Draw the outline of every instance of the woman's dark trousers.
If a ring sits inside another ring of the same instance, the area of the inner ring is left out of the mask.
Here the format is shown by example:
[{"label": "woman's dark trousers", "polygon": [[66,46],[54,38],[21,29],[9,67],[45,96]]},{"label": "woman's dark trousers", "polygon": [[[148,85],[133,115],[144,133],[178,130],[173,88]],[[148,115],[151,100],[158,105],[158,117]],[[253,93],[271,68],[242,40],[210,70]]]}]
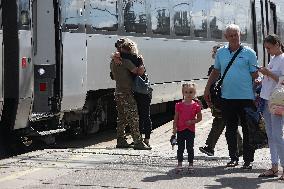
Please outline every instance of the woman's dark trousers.
[{"label": "woman's dark trousers", "polygon": [[137,103],[139,118],[139,129],[141,134],[145,134],[145,139],[150,139],[150,135],[152,130],[152,124],[150,116],[150,110],[151,96],[147,94],[135,93],[134,92],[134,97]]}]

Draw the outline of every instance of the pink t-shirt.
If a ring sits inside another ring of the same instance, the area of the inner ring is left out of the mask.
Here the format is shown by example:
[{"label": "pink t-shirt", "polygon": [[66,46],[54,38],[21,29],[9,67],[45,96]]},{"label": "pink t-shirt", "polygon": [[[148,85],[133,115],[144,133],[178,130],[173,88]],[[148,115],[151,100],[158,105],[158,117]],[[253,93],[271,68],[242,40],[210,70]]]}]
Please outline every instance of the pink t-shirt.
[{"label": "pink t-shirt", "polygon": [[182,131],[186,129],[188,129],[193,132],[195,132],[195,124],[189,125],[186,124],[186,121],[196,119],[196,117],[197,113],[201,112],[201,108],[199,104],[197,102],[193,101],[192,102],[191,104],[185,104],[184,102],[180,102],[176,103],[175,107],[175,111],[178,112],[177,128],[177,131]]}]

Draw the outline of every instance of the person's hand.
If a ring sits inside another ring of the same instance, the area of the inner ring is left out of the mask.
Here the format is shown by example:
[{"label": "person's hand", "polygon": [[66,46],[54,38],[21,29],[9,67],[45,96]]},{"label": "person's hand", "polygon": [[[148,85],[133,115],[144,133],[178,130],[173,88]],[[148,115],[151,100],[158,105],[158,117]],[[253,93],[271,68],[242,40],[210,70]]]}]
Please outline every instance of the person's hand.
[{"label": "person's hand", "polygon": [[114,52],[112,58],[115,64],[117,65],[121,65],[122,64],[121,57],[119,52],[115,52],[115,54]]},{"label": "person's hand", "polygon": [[189,126],[195,124],[195,120],[188,120],[187,122],[186,120],[186,125]]},{"label": "person's hand", "polygon": [[140,76],[144,74],[145,70],[144,66],[143,65],[139,67],[138,67],[137,71],[137,75],[141,75]]},{"label": "person's hand", "polygon": [[264,75],[269,75],[270,73],[270,71],[266,68],[265,67],[261,67],[258,71],[262,73]]}]

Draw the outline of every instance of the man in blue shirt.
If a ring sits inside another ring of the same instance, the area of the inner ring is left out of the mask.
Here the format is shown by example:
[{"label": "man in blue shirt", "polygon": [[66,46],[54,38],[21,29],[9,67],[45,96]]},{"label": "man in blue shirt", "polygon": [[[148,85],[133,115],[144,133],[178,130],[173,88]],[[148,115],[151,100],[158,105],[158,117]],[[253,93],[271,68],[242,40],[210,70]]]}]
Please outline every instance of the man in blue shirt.
[{"label": "man in blue shirt", "polygon": [[[231,161],[227,163],[227,167],[233,167],[237,166],[239,160],[237,150],[237,131],[240,120],[243,133],[243,156],[244,162],[243,169],[252,169],[251,163],[254,161],[254,155],[255,149],[249,142],[249,137],[248,127],[245,120],[246,120],[245,108],[249,107],[255,109],[254,103],[253,80],[259,76],[255,65],[258,65],[256,54],[250,47],[244,47],[243,48],[235,59],[224,78],[222,86],[222,116],[225,122],[226,128],[226,137]],[[239,25],[231,24],[227,26],[224,34],[229,44],[218,50],[215,60],[214,68],[209,77],[204,93],[205,100],[210,103],[210,87],[212,83],[218,79],[220,73],[223,75],[226,68],[233,56],[241,46],[240,41],[240,30]]]}]

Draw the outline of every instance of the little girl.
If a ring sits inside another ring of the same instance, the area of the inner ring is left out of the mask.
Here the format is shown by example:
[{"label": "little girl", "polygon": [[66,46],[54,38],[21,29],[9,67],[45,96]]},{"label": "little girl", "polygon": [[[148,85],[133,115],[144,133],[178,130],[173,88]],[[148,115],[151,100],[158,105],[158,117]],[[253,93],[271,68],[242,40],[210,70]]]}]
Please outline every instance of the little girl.
[{"label": "little girl", "polygon": [[173,125],[173,135],[177,134],[177,141],[178,147],[177,154],[178,164],[176,170],[178,172],[182,170],[183,155],[185,147],[185,141],[186,143],[186,147],[188,154],[188,163],[189,161],[188,170],[193,171],[194,148],[195,128],[195,124],[201,121],[202,119],[201,107],[198,102],[193,100],[196,94],[196,85],[193,83],[186,83],[182,85],[183,101],[176,103],[175,108],[175,113]]}]

